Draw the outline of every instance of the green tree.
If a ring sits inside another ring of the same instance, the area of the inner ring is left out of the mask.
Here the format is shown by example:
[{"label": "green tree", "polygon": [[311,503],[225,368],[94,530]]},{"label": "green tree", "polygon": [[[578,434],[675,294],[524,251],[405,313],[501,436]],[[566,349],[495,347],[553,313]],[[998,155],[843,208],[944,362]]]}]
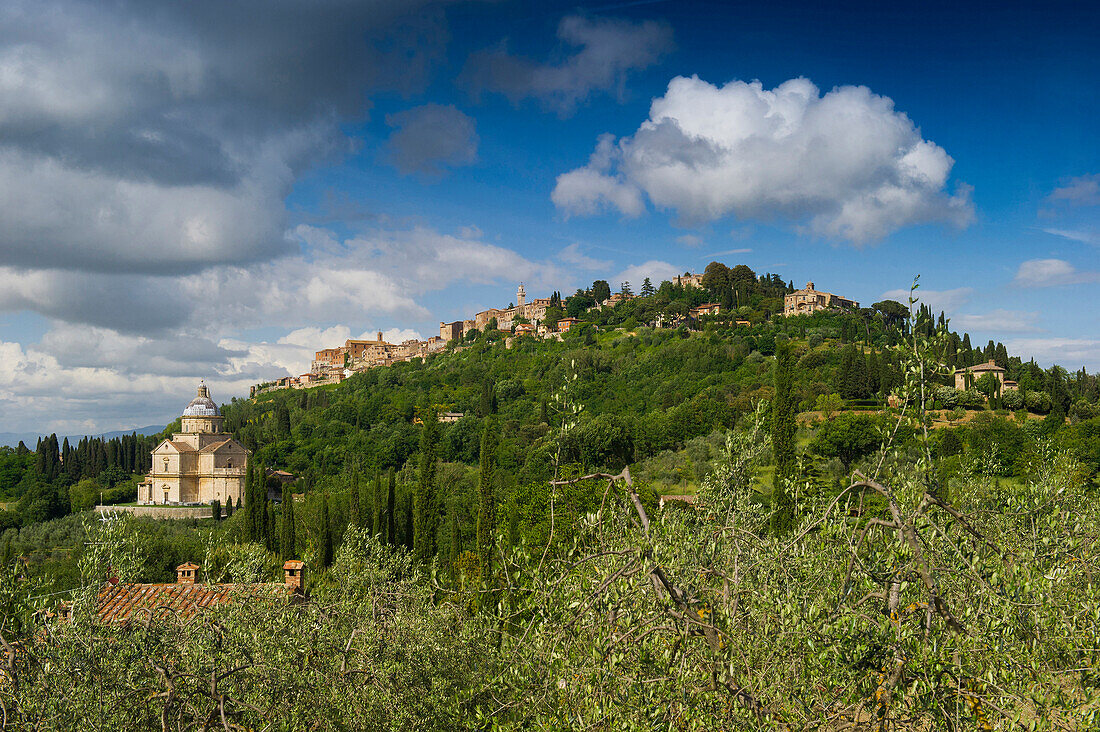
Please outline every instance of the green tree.
[{"label": "green tree", "polygon": [[494,419],[490,418],[485,420],[481,439],[478,490],[478,508],[476,534],[482,584],[487,585],[492,581],[492,566],[495,532],[495,520],[496,512],[494,490],[497,446],[499,439],[498,429]]},{"label": "green tree", "polygon": [[656,289],[653,285],[649,277],[645,277],[639,294],[643,297],[651,297],[656,294]]},{"label": "green tree", "polygon": [[822,412],[823,417],[827,420],[831,419],[839,411],[843,408],[843,399],[835,392],[830,394],[819,394],[814,405],[816,410]]},{"label": "green tree", "polygon": [[593,282],[591,293],[593,299],[596,304],[602,303],[611,297],[611,289],[609,283],[604,280],[597,280]]},{"label": "green tree", "polygon": [[430,408],[424,411],[423,424],[421,431],[419,449],[420,455],[417,488],[414,500],[414,553],[420,561],[429,562],[436,552],[436,537],[438,525],[438,502],[436,493],[437,449],[439,425],[435,410]]},{"label": "green tree", "polygon": [[771,403],[770,423],[775,468],[772,492],[772,506],[771,529],[777,535],[785,534],[794,524],[794,503],[789,491],[790,485],[794,478],[797,461],[795,445],[796,430],[795,413],[796,409],[795,398],[792,392],[793,365],[789,340],[777,343],[773,377],[773,382],[775,393]]},{"label": "green tree", "polygon": [[381,474],[376,472],[373,483],[372,498],[372,523],[373,535],[380,538],[383,528],[382,519],[383,519]]},{"label": "green tree", "polygon": [[875,419],[867,414],[845,413],[821,425],[810,447],[816,453],[825,457],[835,457],[840,459],[846,471],[850,470],[852,463],[876,449],[881,443]]},{"label": "green tree", "polygon": [[386,532],[385,539],[389,544],[394,545],[397,543],[396,534],[396,478],[394,469],[391,467],[389,471],[388,482],[388,492],[386,504]]},{"label": "green tree", "polygon": [[351,483],[349,494],[348,508],[349,524],[356,526],[363,526],[363,518],[362,514],[364,507],[361,495],[360,482],[360,478],[358,470],[353,470],[350,477]]},{"label": "green tree", "polygon": [[498,405],[495,384],[492,378],[487,376],[482,382],[482,386],[478,409],[478,416],[484,418],[496,412]]},{"label": "green tree", "polygon": [[322,492],[322,498],[320,520],[319,560],[322,566],[327,567],[332,564],[333,556],[333,539],[329,508],[328,496],[328,492]]},{"label": "green tree", "polygon": [[281,528],[279,545],[281,557],[285,561],[297,558],[296,533],[293,496],[289,494],[284,496],[282,503]]},{"label": "green tree", "polygon": [[214,499],[211,505],[211,517],[216,521],[221,520],[221,507],[220,500]]}]

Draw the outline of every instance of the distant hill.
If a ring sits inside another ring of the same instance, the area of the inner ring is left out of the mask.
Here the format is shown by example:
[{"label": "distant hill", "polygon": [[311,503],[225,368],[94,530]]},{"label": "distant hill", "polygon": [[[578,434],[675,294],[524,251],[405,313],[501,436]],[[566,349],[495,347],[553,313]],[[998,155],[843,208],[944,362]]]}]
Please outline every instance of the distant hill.
[{"label": "distant hill", "polygon": [[[151,425],[132,429],[111,431],[89,435],[77,435],[57,436],[60,443],[67,437],[70,443],[74,443],[87,436],[108,440],[113,438],[125,436],[135,432],[139,435],[145,436],[157,434],[165,429],[165,425]],[[39,437],[47,437],[49,433],[45,434],[33,432],[24,433],[0,432],[0,446],[16,447],[21,440],[30,449],[34,450]]]}]

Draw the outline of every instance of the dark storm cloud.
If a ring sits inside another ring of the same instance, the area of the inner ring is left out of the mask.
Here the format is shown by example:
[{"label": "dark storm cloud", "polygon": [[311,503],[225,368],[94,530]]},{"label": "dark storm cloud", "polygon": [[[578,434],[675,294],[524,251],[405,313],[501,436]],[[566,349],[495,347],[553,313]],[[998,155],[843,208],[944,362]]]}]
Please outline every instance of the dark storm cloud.
[{"label": "dark storm cloud", "polygon": [[475,121],[452,105],[429,104],[386,116],[386,123],[395,129],[388,141],[389,159],[402,174],[418,173],[431,178],[437,178],[443,175],[446,168],[472,164],[477,158],[478,139]]},{"label": "dark storm cloud", "polygon": [[367,115],[370,92],[387,89],[409,92],[421,86],[447,38],[440,5],[402,0],[299,2],[82,2],[75,0],[45,3],[15,0],[0,7],[0,195],[0,265],[167,273],[197,271],[208,265],[264,260],[293,250],[282,235],[285,214],[283,202],[298,172],[323,156],[342,153],[348,146],[336,123]]},{"label": "dark storm cloud", "polygon": [[634,22],[618,19],[595,19],[582,16],[566,16],[559,24],[557,35],[564,45],[578,49],[557,62],[540,63],[510,54],[503,48],[481,52],[471,56],[463,73],[463,79],[475,98],[485,91],[503,93],[513,104],[529,98],[538,99],[547,108],[566,116],[595,92],[610,93],[621,99],[625,92],[625,81],[629,72],[646,68],[658,62],[673,46],[673,32],[666,23],[654,21]]}]

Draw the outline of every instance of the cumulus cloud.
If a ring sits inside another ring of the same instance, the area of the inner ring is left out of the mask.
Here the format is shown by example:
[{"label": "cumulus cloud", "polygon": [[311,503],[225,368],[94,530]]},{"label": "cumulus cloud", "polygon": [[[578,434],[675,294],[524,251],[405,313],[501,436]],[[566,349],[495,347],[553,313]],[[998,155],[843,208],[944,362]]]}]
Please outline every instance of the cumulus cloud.
[{"label": "cumulus cloud", "polygon": [[579,243],[574,242],[561,250],[556,257],[570,267],[588,270],[604,270],[611,266],[611,261],[596,259],[581,252]]},{"label": "cumulus cloud", "polygon": [[983,314],[963,314],[952,319],[952,327],[958,330],[1000,333],[1034,332],[1042,330],[1036,325],[1040,313],[1002,309],[996,309]]},{"label": "cumulus cloud", "polygon": [[620,100],[624,99],[626,78],[630,72],[646,68],[658,62],[673,46],[673,31],[667,24],[649,20],[637,23],[619,19],[597,19],[575,15],[562,18],[556,34],[563,45],[580,49],[558,61],[544,64],[509,54],[504,47],[472,54],[461,77],[475,98],[487,91],[503,93],[514,105],[528,98],[538,99],[545,107],[566,116],[597,92],[609,93]]},{"label": "cumulus cloud", "polygon": [[1022,287],[1041,287],[1076,284],[1100,280],[1100,273],[1079,271],[1067,261],[1058,259],[1037,259],[1025,261],[1021,264],[1014,279],[1013,284]]},{"label": "cumulus cloud", "polygon": [[612,282],[612,289],[616,290],[620,283],[627,282],[631,283],[633,291],[637,292],[646,277],[650,278],[651,282],[655,287],[662,282],[682,273],[681,269],[667,262],[658,260],[651,260],[637,265],[630,265],[616,276]]},{"label": "cumulus cloud", "polygon": [[1050,202],[1061,202],[1073,205],[1088,206],[1100,205],[1100,174],[1081,176],[1069,179],[1066,184],[1057,188],[1047,197]]},{"label": "cumulus cloud", "polygon": [[[921,303],[928,305],[934,311],[942,311],[949,314],[956,309],[970,301],[974,288],[966,287],[944,290],[929,290],[922,287],[917,290],[915,295]],[[890,299],[905,304],[908,300],[910,293],[909,289],[894,289],[882,293],[880,300]]]},{"label": "cumulus cloud", "polygon": [[698,247],[703,243],[703,239],[697,235],[689,234],[685,234],[676,238],[676,243],[689,247]]},{"label": "cumulus cloud", "polygon": [[429,104],[385,116],[386,124],[395,129],[388,139],[389,159],[402,174],[418,173],[430,178],[442,177],[447,169],[471,164],[476,161],[479,141],[475,120],[451,105]]},{"label": "cumulus cloud", "polygon": [[[13,431],[55,431],[60,434],[94,433],[106,429],[127,428],[167,422],[175,418],[193,395],[197,380],[195,370],[184,376],[131,371],[113,366],[67,365],[41,348],[25,347],[21,343],[0,341],[0,412],[5,413],[4,428]],[[210,371],[203,371],[217,401],[228,401],[231,396],[247,396],[249,385],[256,383],[255,375],[219,375]]]},{"label": "cumulus cloud", "polygon": [[1006,347],[1010,353],[1019,354],[1026,360],[1033,358],[1041,365],[1046,366],[1057,364],[1072,371],[1082,366],[1092,373],[1100,371],[1100,340],[1084,338],[1048,337],[1046,338],[1018,338],[1005,340]]},{"label": "cumulus cloud", "polygon": [[631,217],[644,211],[642,192],[658,208],[673,210],[685,223],[704,222],[732,215],[742,220],[785,220],[812,234],[861,244],[878,240],[905,226],[937,222],[965,226],[974,218],[968,187],[960,184],[952,195],[945,190],[953,161],[941,147],[922,138],[919,130],[905,114],[895,110],[892,101],[863,87],[839,87],[822,95],[809,80],[798,77],[768,91],[758,82],[733,81],[719,87],[697,78],[675,77],[663,97],[653,100],[649,117],[634,134],[614,143],[605,135],[587,166],[559,175],[551,200],[567,214],[588,215],[612,207]]}]

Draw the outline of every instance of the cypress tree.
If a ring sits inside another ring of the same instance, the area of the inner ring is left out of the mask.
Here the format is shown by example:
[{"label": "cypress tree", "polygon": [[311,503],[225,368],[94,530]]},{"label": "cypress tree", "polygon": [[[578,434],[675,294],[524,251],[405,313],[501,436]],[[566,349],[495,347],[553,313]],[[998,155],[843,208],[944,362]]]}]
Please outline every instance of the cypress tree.
[{"label": "cypress tree", "polygon": [[327,567],[331,565],[333,556],[333,541],[329,515],[328,496],[326,491],[322,495],[321,517],[320,558],[322,566]]},{"label": "cypress tree", "polygon": [[388,486],[388,493],[386,505],[386,540],[391,544],[396,544],[396,525],[395,527],[396,498],[395,493],[396,483],[395,470],[391,467],[389,471]]},{"label": "cypress tree", "polygon": [[211,503],[211,515],[214,520],[217,521],[221,519],[221,507],[220,500],[216,499]]},{"label": "cypress tree", "polygon": [[371,497],[372,513],[372,529],[374,537],[380,537],[382,530],[382,486],[380,473],[376,472],[373,484],[373,488]]},{"label": "cypress tree", "polygon": [[436,456],[439,426],[437,418],[433,409],[426,410],[420,437],[420,460],[417,489],[414,501],[414,553],[420,561],[428,562],[436,552],[436,537],[438,521],[438,509],[436,491]]},{"label": "cypress tree", "polygon": [[495,529],[495,508],[494,485],[497,446],[499,436],[495,421],[490,418],[485,420],[481,438],[478,491],[478,509],[476,535],[482,584],[488,584],[492,578],[492,564]]},{"label": "cypress tree", "polygon": [[264,523],[264,544],[268,551],[275,552],[277,549],[277,535],[275,529],[274,507],[271,502],[265,500]]},{"label": "cypress tree", "polygon": [[359,476],[357,470],[352,473],[351,480],[351,485],[349,493],[349,524],[356,526],[361,526],[361,514],[362,506],[359,494]]},{"label": "cypress tree", "polygon": [[372,524],[371,511],[372,509],[370,500],[368,484],[362,480],[362,476],[357,476],[356,491],[360,509],[359,517],[356,525],[365,528],[370,528]]},{"label": "cypress tree", "polygon": [[282,502],[282,509],[280,543],[279,542],[281,556],[284,561],[297,558],[295,523],[294,514],[293,497],[291,496]]},{"label": "cypress tree", "polygon": [[245,479],[244,494],[246,503],[245,507],[247,511],[245,526],[245,532],[246,538],[250,541],[254,541],[256,537],[254,531],[255,527],[254,516],[255,501],[254,488],[254,464],[247,464]]},{"label": "cypress tree", "polygon": [[795,454],[795,435],[796,431],[795,414],[796,409],[795,398],[792,392],[792,359],[789,341],[777,344],[773,376],[774,396],[771,407],[771,433],[775,466],[775,484],[794,477],[796,459]]},{"label": "cypress tree", "polygon": [[228,497],[225,508],[226,519],[231,518],[234,512],[234,503],[232,497]]}]

